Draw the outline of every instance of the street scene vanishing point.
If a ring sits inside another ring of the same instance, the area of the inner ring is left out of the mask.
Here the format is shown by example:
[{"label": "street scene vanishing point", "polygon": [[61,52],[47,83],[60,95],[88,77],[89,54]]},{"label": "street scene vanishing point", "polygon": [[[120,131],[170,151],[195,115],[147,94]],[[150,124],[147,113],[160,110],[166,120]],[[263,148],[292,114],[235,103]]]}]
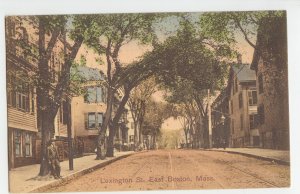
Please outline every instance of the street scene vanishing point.
[{"label": "street scene vanishing point", "polygon": [[155,190],[247,189],[260,188],[290,188],[290,162],[287,41],[287,11],[277,10],[264,11],[152,13],[133,13],[62,15],[9,15],[5,17],[6,64],[8,168],[9,172],[9,192],[16,193],[41,192],[81,192]]}]

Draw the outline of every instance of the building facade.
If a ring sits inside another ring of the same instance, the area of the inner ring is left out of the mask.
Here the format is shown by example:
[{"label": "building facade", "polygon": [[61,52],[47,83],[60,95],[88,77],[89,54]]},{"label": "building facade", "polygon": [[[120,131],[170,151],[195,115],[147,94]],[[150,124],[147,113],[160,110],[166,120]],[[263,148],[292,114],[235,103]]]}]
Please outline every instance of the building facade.
[{"label": "building facade", "polygon": [[72,128],[74,132],[75,148],[75,152],[80,154],[87,153],[95,153],[97,142],[97,138],[102,125],[104,119],[104,115],[107,107],[106,104],[106,88],[102,85],[103,81],[103,76],[98,69],[86,67],[80,67],[79,70],[80,74],[88,81],[82,86],[84,89],[84,95],[77,96],[72,98],[71,103],[71,112]]},{"label": "building facade", "polygon": [[231,138],[230,147],[257,147],[260,145],[259,136],[259,132],[257,126],[258,119],[257,110],[257,99],[256,80],[255,71],[251,70],[249,65],[245,64],[238,64],[231,67],[228,83],[229,103],[229,112],[231,120]]},{"label": "building facade", "polygon": [[[260,118],[258,127],[259,129],[261,140],[261,147],[265,148],[280,149],[289,149],[289,114],[288,91],[288,75],[287,52],[287,30],[286,17],[280,17],[278,18],[270,18],[266,21],[269,25],[267,26],[261,25],[258,30],[256,48],[251,66],[251,69],[255,70],[257,78],[256,84],[258,89],[258,113]],[[266,33],[270,36],[265,36]]]},{"label": "building facade", "polygon": [[[32,49],[37,48],[37,43],[38,39],[37,34],[37,29],[34,23],[32,23],[28,17],[7,17],[5,21],[6,48],[7,100],[8,146],[9,169],[40,162],[41,140],[40,123],[36,91],[36,87],[34,83],[34,78],[37,72],[38,62],[37,57],[32,53]],[[67,135],[67,129],[66,120],[67,116],[65,101],[61,101],[62,105],[56,116],[52,135],[59,140],[60,154],[61,158],[64,158],[64,151],[65,145],[63,140]],[[58,80],[58,73],[62,67],[63,61],[60,54],[64,49],[63,42],[57,41],[54,47],[48,64],[50,72],[51,82],[54,83]]]}]

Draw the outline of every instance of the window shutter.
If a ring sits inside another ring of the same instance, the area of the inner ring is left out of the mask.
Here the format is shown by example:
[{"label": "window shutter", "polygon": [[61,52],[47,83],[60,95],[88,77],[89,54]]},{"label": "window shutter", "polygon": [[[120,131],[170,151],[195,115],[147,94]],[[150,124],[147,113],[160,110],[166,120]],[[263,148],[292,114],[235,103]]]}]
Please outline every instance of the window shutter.
[{"label": "window shutter", "polygon": [[29,100],[29,96],[26,96],[25,100],[26,98],[25,102],[26,100],[25,105],[26,112],[30,112],[29,106],[30,108]]},{"label": "window shutter", "polygon": [[88,128],[88,113],[84,113],[84,126],[87,131]]},{"label": "window shutter", "polygon": [[105,103],[107,103],[107,89],[104,87],[102,87],[102,92],[103,96],[102,96],[104,104]]}]

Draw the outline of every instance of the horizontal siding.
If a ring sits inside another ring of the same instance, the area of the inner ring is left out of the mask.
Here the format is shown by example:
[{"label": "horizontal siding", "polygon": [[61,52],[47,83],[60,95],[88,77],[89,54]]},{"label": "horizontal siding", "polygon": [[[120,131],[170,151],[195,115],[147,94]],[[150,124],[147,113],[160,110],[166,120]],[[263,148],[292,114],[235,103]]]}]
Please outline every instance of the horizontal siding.
[{"label": "horizontal siding", "polygon": [[36,116],[35,114],[33,115],[29,113],[18,110],[15,108],[8,107],[8,126],[10,127],[19,128],[32,131],[37,131],[37,126],[36,128],[37,123],[36,120]]}]

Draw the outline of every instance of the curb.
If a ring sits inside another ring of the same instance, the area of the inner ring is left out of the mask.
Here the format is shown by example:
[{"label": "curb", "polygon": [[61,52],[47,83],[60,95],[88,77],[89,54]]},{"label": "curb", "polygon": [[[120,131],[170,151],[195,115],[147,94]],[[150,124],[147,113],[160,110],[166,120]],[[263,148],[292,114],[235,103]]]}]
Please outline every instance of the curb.
[{"label": "curb", "polygon": [[131,153],[116,157],[110,160],[105,161],[94,166],[84,169],[78,171],[68,175],[67,176],[62,178],[46,184],[41,186],[42,187],[36,188],[28,192],[29,193],[39,193],[44,192],[49,189],[63,184],[66,184],[72,180],[79,177],[94,171],[95,170],[101,168],[110,164],[121,159],[125,158],[134,154],[135,153]]},{"label": "curb", "polygon": [[245,153],[233,151],[219,150],[206,150],[204,151],[209,151],[224,152],[233,154],[237,154],[245,156],[254,158],[267,161],[274,162],[281,165],[286,165],[290,166],[290,162],[289,161],[285,161],[283,160],[277,159],[261,156]]}]

